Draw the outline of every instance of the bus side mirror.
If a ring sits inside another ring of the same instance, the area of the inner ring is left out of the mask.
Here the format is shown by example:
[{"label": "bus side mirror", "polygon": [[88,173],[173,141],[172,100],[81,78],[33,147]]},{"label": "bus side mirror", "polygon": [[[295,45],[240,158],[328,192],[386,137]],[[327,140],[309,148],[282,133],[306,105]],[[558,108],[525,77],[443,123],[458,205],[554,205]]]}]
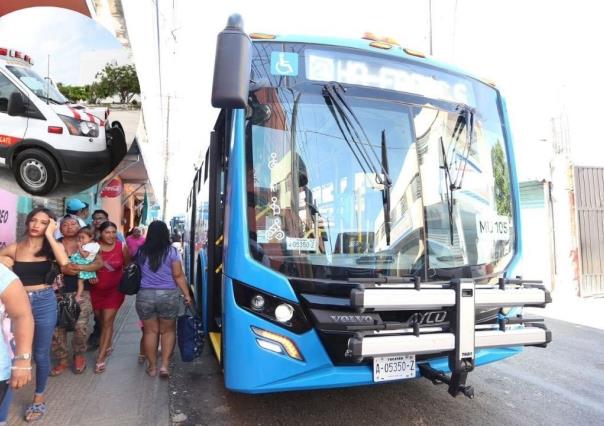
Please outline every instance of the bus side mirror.
[{"label": "bus side mirror", "polygon": [[25,105],[22,96],[20,92],[12,92],[9,97],[7,108],[7,112],[9,116],[21,116],[25,115]]},{"label": "bus side mirror", "polygon": [[218,34],[215,60],[211,103],[213,107],[224,109],[245,108],[247,105],[251,67],[251,41],[248,35],[243,32],[243,23],[240,15],[234,14],[229,17],[226,28]]}]

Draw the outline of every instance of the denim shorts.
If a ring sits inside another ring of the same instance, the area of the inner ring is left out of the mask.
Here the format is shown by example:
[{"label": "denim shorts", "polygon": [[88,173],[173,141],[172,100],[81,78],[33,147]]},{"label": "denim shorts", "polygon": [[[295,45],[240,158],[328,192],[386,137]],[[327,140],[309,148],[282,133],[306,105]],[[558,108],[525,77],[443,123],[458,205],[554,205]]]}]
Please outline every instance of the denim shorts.
[{"label": "denim shorts", "polygon": [[136,299],[136,310],[138,315],[141,320],[147,320],[158,317],[162,319],[176,319],[181,312],[181,307],[183,303],[181,296],[181,292],[177,289],[164,290],[154,289],[146,289],[142,288],[137,294]]}]

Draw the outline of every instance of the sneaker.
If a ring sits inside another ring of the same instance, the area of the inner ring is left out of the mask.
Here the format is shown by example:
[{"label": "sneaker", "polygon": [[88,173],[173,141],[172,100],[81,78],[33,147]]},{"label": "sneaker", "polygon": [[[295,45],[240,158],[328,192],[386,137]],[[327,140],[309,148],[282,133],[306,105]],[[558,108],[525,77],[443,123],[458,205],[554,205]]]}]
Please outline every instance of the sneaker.
[{"label": "sneaker", "polygon": [[75,374],[79,374],[83,373],[86,368],[86,360],[84,356],[82,355],[75,355],[74,358],[73,368]]}]

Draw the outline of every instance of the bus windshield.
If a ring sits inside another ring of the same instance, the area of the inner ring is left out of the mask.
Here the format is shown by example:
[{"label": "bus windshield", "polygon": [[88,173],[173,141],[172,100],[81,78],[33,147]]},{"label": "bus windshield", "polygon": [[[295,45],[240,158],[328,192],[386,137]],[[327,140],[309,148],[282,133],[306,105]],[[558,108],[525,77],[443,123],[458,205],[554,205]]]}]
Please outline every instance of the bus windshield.
[{"label": "bus windshield", "polygon": [[246,130],[248,173],[248,220],[252,255],[260,262],[291,277],[344,279],[356,277],[400,276],[418,275],[425,280],[486,275],[502,271],[513,254],[512,200],[506,152],[498,116],[496,120],[486,111],[463,104],[448,102],[415,103],[403,96],[380,96],[384,90],[329,83],[307,83],[289,87],[263,87],[251,92]]},{"label": "bus windshield", "polygon": [[6,68],[23,82],[32,92],[42,99],[58,104],[63,104],[68,103],[68,101],[53,84],[50,80],[44,79],[37,74],[32,70],[28,68],[10,65]]}]

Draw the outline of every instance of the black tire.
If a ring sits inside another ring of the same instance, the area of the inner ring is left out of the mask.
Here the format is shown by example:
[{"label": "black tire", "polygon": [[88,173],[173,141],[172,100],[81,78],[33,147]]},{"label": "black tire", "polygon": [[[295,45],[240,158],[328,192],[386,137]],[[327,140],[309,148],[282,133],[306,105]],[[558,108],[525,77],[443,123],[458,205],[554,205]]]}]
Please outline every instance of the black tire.
[{"label": "black tire", "polygon": [[61,181],[61,171],[55,159],[48,152],[35,148],[30,148],[18,153],[13,162],[13,172],[16,180],[20,187],[27,192],[33,195],[46,195],[55,189]]},{"label": "black tire", "polygon": [[111,171],[120,163],[127,153],[128,148],[127,143],[125,139],[125,133],[120,123],[116,121],[112,123],[112,125],[106,132],[107,141],[107,145],[110,151],[111,155]]}]

